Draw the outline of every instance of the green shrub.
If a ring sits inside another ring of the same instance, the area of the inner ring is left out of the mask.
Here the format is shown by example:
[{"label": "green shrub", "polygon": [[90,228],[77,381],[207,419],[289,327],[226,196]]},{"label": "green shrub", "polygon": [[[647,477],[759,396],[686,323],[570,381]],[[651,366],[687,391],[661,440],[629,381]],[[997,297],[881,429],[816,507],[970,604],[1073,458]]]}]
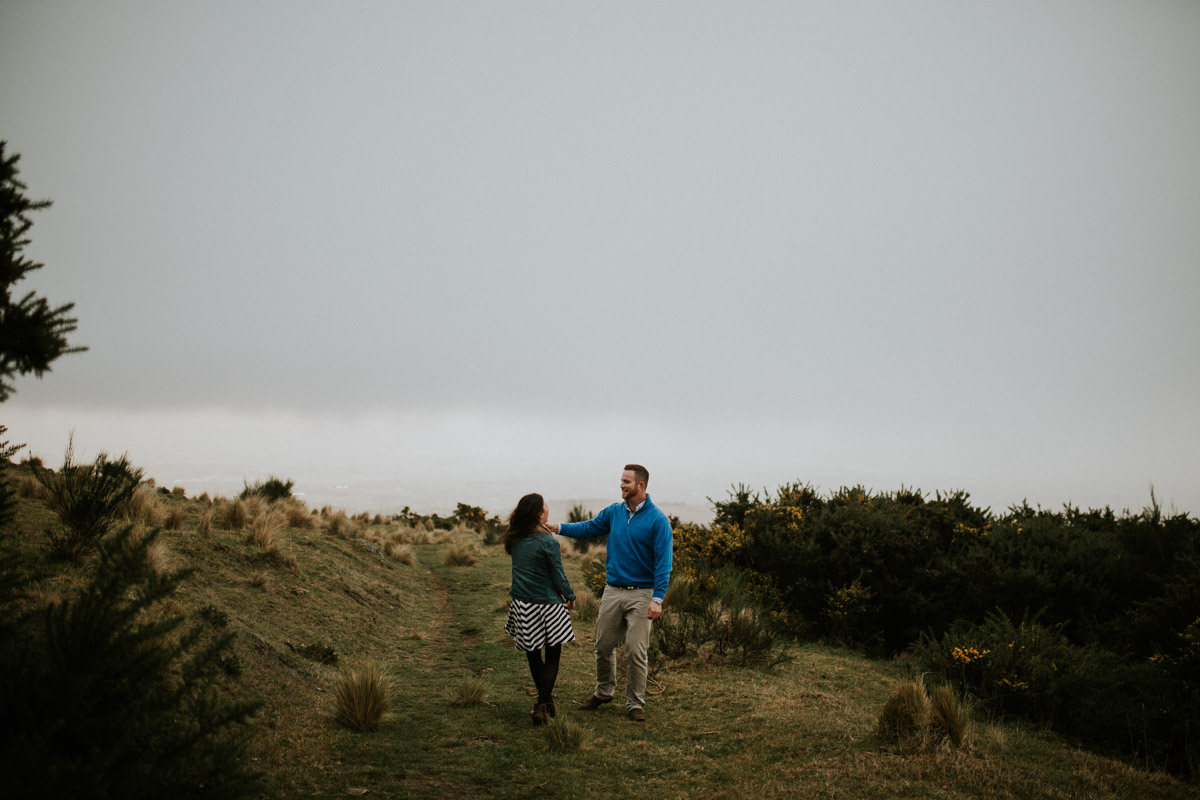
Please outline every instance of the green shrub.
[{"label": "green shrub", "polygon": [[233,635],[215,633],[202,623],[178,634],[183,617],[151,613],[176,591],[187,572],[160,574],[151,568],[146,557],[154,536],[136,539],[128,528],[99,544],[100,557],[91,578],[79,591],[40,611],[18,615],[14,601],[17,585],[10,578],[0,578],[0,682],[0,764],[7,798],[82,797],[105,799],[236,797],[256,795],[262,788],[259,777],[248,771],[245,750],[249,729],[245,723],[258,704],[223,701],[216,692],[216,681],[227,679],[222,663]]},{"label": "green shrub", "polygon": [[754,601],[754,596],[737,571],[727,568],[721,571],[707,571],[698,578],[685,577],[675,583],[668,597],[664,611],[652,629],[652,636],[660,653],[669,658],[678,658],[688,654],[704,656],[710,660],[771,667],[788,660],[786,635],[778,621]]},{"label": "green shrub", "polygon": [[244,480],[244,488],[238,498],[246,501],[252,497],[260,497],[269,502],[291,498],[294,482],[290,479],[285,481],[275,476],[271,476],[265,481],[257,481],[252,485]]},{"label": "green shrub", "polygon": [[586,587],[598,598],[602,596],[606,585],[606,549],[591,549],[586,552],[581,561],[580,567],[583,574],[583,580]]},{"label": "green shrub", "polygon": [[[567,518],[567,522],[571,523],[587,521],[594,518],[594,513],[583,506],[582,504],[577,503],[568,511]],[[569,538],[573,551],[584,553],[595,543],[599,545],[605,545],[608,536],[603,536],[595,539],[585,539]]]},{"label": "green shrub", "polygon": [[54,555],[77,561],[119,519],[125,514],[143,476],[142,470],[133,468],[125,455],[113,462],[102,451],[90,465],[74,463],[73,437],[69,442],[62,468],[57,473],[31,464],[35,476],[45,489],[45,502],[66,528],[66,533],[48,532]]},{"label": "green shrub", "polygon": [[[4,525],[13,518],[15,506],[15,494],[10,483],[9,473],[11,469],[11,458],[26,445],[13,445],[6,441],[0,441],[0,525]],[[6,426],[0,425],[0,435],[4,434],[7,430]]]}]

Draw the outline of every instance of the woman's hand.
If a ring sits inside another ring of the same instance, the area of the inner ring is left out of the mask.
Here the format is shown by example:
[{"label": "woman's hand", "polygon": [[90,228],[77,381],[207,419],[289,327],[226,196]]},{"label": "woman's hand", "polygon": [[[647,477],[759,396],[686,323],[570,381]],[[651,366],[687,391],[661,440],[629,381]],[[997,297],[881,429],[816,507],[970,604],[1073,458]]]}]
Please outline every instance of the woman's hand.
[{"label": "woman's hand", "polygon": [[569,600],[565,603],[567,610],[573,610],[575,607],[575,600]]}]

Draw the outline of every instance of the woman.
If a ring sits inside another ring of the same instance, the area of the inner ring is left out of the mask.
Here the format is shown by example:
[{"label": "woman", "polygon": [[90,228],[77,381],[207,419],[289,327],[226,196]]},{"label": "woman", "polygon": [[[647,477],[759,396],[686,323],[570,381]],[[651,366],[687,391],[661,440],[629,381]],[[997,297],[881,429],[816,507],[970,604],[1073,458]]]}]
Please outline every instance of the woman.
[{"label": "woman", "polygon": [[575,595],[564,573],[558,543],[545,529],[549,511],[541,495],[533,493],[523,496],[510,515],[508,528],[503,538],[504,547],[512,559],[511,602],[505,630],[513,638],[517,649],[525,652],[538,695],[532,715],[534,725],[546,724],[547,718],[557,715],[552,693],[557,679],[562,643],[575,640],[568,611],[574,608]]}]

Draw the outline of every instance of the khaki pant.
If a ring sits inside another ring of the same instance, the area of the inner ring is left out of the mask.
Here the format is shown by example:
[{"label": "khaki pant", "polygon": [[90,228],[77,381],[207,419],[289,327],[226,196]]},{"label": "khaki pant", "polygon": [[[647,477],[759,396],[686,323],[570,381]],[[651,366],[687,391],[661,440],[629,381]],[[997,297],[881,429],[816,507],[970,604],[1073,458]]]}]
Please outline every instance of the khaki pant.
[{"label": "khaki pant", "polygon": [[647,614],[652,594],[652,589],[622,589],[606,585],[601,599],[597,618],[595,651],[597,678],[595,693],[597,697],[610,698],[614,695],[616,686],[615,663],[615,649],[623,639],[626,644],[627,671],[626,682],[626,709],[644,708],[648,666],[648,649],[651,624]]}]

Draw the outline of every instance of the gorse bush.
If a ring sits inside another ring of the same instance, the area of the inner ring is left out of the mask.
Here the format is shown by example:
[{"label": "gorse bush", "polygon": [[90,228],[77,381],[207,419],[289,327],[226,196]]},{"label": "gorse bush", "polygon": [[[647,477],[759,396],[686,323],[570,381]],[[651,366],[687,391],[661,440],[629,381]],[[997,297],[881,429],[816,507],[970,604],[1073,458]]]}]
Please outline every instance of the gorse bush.
[{"label": "gorse bush", "polygon": [[73,439],[69,442],[62,468],[57,472],[31,465],[36,478],[45,490],[44,502],[54,512],[65,527],[65,533],[49,532],[53,552],[57,556],[78,560],[117,521],[126,514],[130,502],[142,480],[142,470],[134,468],[125,456],[113,461],[102,451],[91,464],[74,463]]},{"label": "gorse bush", "polygon": [[753,595],[738,572],[727,568],[724,572],[705,571],[698,577],[685,576],[676,582],[666,600],[666,608],[651,631],[657,648],[667,658],[679,658],[686,655],[703,656],[711,660],[772,667],[788,660],[786,636],[777,619],[754,601]]},{"label": "gorse bush", "polygon": [[606,583],[606,548],[594,548],[586,551],[582,557],[580,567],[583,574],[583,580],[586,587],[598,598],[602,596]]},{"label": "gorse bush", "polygon": [[252,485],[244,481],[244,488],[238,499],[247,500],[253,497],[258,497],[270,502],[291,498],[294,482],[290,479],[286,481],[271,475],[266,481],[257,481]]},{"label": "gorse bush", "polygon": [[99,543],[99,560],[89,581],[77,592],[38,612],[18,613],[14,581],[0,577],[0,705],[0,765],[8,798],[85,797],[103,799],[238,797],[256,794],[261,784],[246,768],[245,746],[250,730],[245,724],[257,704],[222,701],[215,692],[216,682],[228,674],[222,664],[232,638],[202,623],[182,631],[182,617],[163,612],[162,605],[185,579],[187,572],[160,573],[151,568],[147,556],[154,535],[137,540],[128,528]]},{"label": "gorse bush", "polygon": [[[1106,750],[1191,775],[1200,761],[1195,719],[1200,718],[1200,674],[1187,631],[1197,632],[1197,599],[1200,595],[1200,522],[1185,514],[1164,514],[1151,494],[1151,506],[1138,513],[1066,508],[1055,512],[1020,504],[999,515],[972,505],[965,491],[927,496],[911,488],[883,494],[852,486],[824,496],[806,484],[782,485],[774,495],[736,486],[724,502],[715,502],[711,526],[679,525],[675,530],[676,577],[709,580],[726,570],[740,573],[749,597],[790,634],[853,646],[875,655],[893,655],[915,646],[943,679],[975,697],[986,712],[1024,716],[1052,725],[1055,731]],[[664,630],[664,652],[701,633],[704,620],[676,621],[676,630]]]}]

